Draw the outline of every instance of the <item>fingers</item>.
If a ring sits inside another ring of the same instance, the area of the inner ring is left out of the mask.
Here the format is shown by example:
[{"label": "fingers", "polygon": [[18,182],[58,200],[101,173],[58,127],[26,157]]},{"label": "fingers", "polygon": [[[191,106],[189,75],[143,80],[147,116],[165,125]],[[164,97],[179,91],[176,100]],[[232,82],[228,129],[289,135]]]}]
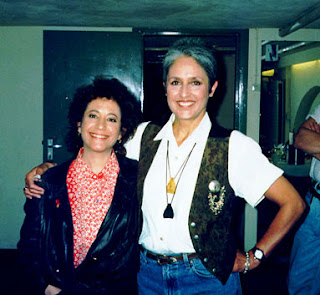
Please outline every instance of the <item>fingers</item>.
[{"label": "fingers", "polygon": [[34,177],[38,174],[40,173],[37,173],[37,168],[38,167],[34,168],[25,176],[25,187],[28,188],[32,187],[34,184]]},{"label": "fingers", "polygon": [[32,197],[41,198],[44,192],[44,189],[40,187],[35,184],[31,184],[33,185],[27,186],[24,189],[24,193],[27,198],[31,199]]},{"label": "fingers", "polygon": [[316,121],[312,120],[308,121],[307,120],[307,124],[306,122],[305,127],[315,132],[320,133],[320,126]]},{"label": "fingers", "polygon": [[41,196],[44,192],[43,188],[42,188],[36,184],[41,178],[42,177],[38,174],[36,172],[38,168],[34,168],[26,175],[25,180],[25,184],[24,193],[26,197],[30,199],[33,197],[40,198]]},{"label": "fingers", "polygon": [[319,123],[318,125],[315,121],[313,128],[314,131],[318,133],[320,133],[320,128]]},{"label": "fingers", "polygon": [[54,166],[55,166],[55,164],[46,162],[32,169],[25,177],[25,184],[24,193],[26,197],[30,199],[33,197],[40,198],[43,193],[44,193],[44,189],[37,185],[37,181],[41,181],[41,176],[45,171]]},{"label": "fingers", "polygon": [[[237,251],[236,258],[234,263],[233,272],[244,272],[245,268],[246,260],[246,254],[238,250]],[[257,267],[260,263],[260,261],[256,259],[253,258],[253,254],[251,250],[249,252],[248,251],[250,259],[249,268],[248,270],[251,270]]]},{"label": "fingers", "polygon": [[244,269],[244,265],[246,258],[245,256],[241,251],[237,250],[236,256],[233,269],[232,271],[235,272],[242,272]]}]

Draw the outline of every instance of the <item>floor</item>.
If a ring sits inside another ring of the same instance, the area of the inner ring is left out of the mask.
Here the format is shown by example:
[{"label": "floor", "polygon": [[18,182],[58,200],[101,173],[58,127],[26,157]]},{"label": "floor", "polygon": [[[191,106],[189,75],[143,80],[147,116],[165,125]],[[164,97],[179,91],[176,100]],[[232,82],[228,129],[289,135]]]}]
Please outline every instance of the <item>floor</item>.
[{"label": "floor", "polygon": [[[22,277],[17,259],[17,251],[13,249],[0,249],[0,295],[13,295],[24,294],[23,290],[23,286],[21,282],[21,277]],[[25,294],[28,295],[30,294]]]}]

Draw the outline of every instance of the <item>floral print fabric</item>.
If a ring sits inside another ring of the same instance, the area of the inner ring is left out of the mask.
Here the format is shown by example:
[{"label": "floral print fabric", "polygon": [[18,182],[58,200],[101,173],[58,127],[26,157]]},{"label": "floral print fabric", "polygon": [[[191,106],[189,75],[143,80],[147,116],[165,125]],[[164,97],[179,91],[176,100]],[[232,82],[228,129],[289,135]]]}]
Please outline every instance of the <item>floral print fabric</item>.
[{"label": "floral print fabric", "polygon": [[83,147],[77,157],[70,166],[67,177],[67,184],[69,200],[71,208],[74,231],[73,237],[74,243],[74,266],[76,267],[81,264],[95,239],[102,223],[112,202],[116,183],[120,168],[114,151],[103,170],[99,174],[95,174],[82,159]]}]

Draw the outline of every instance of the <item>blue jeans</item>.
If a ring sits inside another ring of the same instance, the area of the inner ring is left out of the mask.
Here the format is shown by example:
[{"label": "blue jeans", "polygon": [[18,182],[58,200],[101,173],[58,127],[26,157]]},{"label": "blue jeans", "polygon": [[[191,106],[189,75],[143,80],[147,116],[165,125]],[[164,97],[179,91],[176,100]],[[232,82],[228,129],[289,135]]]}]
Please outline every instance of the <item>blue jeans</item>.
[{"label": "blue jeans", "polygon": [[139,295],[198,295],[203,294],[226,295],[242,295],[239,273],[232,273],[229,278],[226,284],[224,285],[204,267],[200,259],[194,259],[188,260],[185,254],[184,260],[172,264],[158,265],[156,261],[149,258],[142,252],[140,254],[140,270],[138,274],[138,281]]},{"label": "blue jeans", "polygon": [[311,203],[311,195],[309,192],[306,197],[306,201],[310,204],[310,211],[304,222],[298,230],[295,236],[290,259],[290,265],[288,283],[289,294],[292,295],[300,294],[307,295],[320,295],[320,200],[314,197]]}]

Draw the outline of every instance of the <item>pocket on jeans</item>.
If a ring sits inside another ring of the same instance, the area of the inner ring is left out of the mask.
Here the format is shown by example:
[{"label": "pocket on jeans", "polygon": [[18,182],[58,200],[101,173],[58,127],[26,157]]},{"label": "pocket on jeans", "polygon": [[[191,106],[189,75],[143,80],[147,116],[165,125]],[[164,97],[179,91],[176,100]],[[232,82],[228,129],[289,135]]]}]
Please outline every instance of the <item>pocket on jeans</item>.
[{"label": "pocket on jeans", "polygon": [[215,276],[207,270],[205,266],[203,264],[200,259],[194,259],[192,262],[192,266],[191,268],[195,274],[203,278],[209,278],[207,279],[214,278],[215,278]]}]

